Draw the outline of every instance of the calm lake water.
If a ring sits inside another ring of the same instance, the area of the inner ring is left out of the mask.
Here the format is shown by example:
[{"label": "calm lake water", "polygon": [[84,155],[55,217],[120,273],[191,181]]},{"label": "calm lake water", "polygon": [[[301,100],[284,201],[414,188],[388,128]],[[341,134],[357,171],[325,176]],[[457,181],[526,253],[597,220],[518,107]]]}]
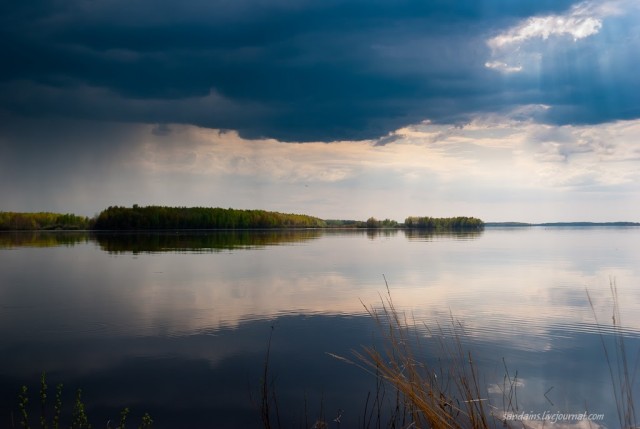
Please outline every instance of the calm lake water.
[{"label": "calm lake water", "polygon": [[[137,427],[141,413],[150,412],[156,428],[260,427],[260,386],[269,339],[272,334],[269,374],[283,427],[309,427],[322,415],[334,428],[339,414],[341,427],[361,427],[376,387],[375,379],[363,370],[332,357],[328,352],[352,359],[354,350],[378,344],[378,331],[362,304],[379,307],[388,282],[394,304],[417,322],[422,337],[451,332],[451,319],[459,321],[464,331],[462,340],[478,364],[487,398],[500,409],[505,372],[517,377],[517,405],[523,412],[603,413],[606,427],[619,427],[611,380],[602,342],[615,362],[611,320],[613,305],[610,282],[617,283],[626,346],[632,367],[637,361],[640,344],[640,228],[550,228],[487,229],[479,234],[430,235],[400,231],[369,233],[365,231],[221,232],[97,235],[82,233],[0,233],[0,427],[18,426],[17,394],[22,384],[30,386],[32,415],[39,415],[39,375],[46,370],[52,399],[55,384],[64,383],[67,416],[75,390],[81,387],[93,427],[115,427],[121,408],[130,407],[132,427]],[[426,361],[438,359],[438,348],[425,347],[416,354]],[[387,387],[385,401],[391,401],[394,392]]]}]

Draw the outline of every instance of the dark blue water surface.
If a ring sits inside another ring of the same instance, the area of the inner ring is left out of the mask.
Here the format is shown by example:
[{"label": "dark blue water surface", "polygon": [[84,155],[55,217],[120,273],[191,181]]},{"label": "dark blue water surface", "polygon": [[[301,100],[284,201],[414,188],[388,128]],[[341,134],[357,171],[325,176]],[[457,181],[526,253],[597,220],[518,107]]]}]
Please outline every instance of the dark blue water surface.
[{"label": "dark blue water surface", "polygon": [[[415,323],[421,345],[415,352],[420,361],[446,366],[439,340],[453,335],[452,319],[460,340],[476,361],[487,406],[498,415],[503,411],[507,373],[517,391],[518,410],[533,413],[600,413],[605,419],[591,424],[619,427],[610,369],[618,371],[615,339],[623,338],[632,371],[636,365],[640,343],[640,228],[548,228],[487,229],[477,234],[433,235],[399,231],[377,233],[361,231],[178,232],[139,234],[37,233],[0,233],[0,427],[19,427],[18,393],[22,384],[30,387],[29,413],[36,419],[40,414],[39,377],[46,370],[51,404],[56,383],[64,383],[64,418],[68,423],[76,389],[81,388],[92,427],[117,427],[120,410],[129,406],[131,426],[136,428],[144,411],[152,416],[155,428],[262,427],[261,412],[265,364],[273,427],[310,427],[321,418],[331,427],[362,427],[378,419],[371,411],[376,395],[388,406],[396,401],[392,387],[377,385],[374,375],[333,355],[354,359],[353,351],[369,345],[382,349],[380,331],[364,307],[379,308],[387,293],[385,278],[394,304]],[[613,299],[610,284],[616,284],[622,324],[617,332],[612,325]],[[540,427],[542,423],[528,420],[529,427]]]}]

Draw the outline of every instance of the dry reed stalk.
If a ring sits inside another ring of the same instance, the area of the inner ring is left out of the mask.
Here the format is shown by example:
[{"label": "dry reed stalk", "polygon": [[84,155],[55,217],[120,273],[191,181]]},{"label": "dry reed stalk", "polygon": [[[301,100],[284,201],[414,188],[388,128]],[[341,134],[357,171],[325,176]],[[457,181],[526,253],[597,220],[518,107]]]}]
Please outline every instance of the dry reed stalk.
[{"label": "dry reed stalk", "polygon": [[[353,352],[366,370],[394,386],[401,395],[404,402],[403,409],[407,410],[413,427],[428,427],[436,429],[484,429],[490,427],[490,414],[486,408],[486,398],[480,385],[478,371],[470,353],[465,351],[461,341],[462,326],[452,320],[453,329],[453,342],[445,339],[441,328],[436,332],[444,360],[450,362],[448,366],[441,366],[436,370],[415,358],[412,344],[419,343],[418,333],[414,322],[409,322],[405,313],[398,311],[393,302],[386,278],[387,296],[381,297],[382,309],[377,309],[363,305],[370,316],[375,320],[384,336],[385,342],[382,352],[372,347],[364,347],[362,352]],[[434,334],[427,326],[429,333]]]},{"label": "dry reed stalk", "polygon": [[594,304],[588,290],[586,292],[593,315],[596,322],[597,331],[601,341],[611,380],[618,418],[621,428],[625,429],[638,428],[638,422],[636,416],[633,393],[633,388],[640,360],[640,352],[635,363],[631,369],[629,363],[629,358],[624,339],[624,329],[622,324],[617,286],[615,279],[610,279],[610,289],[613,302],[612,317],[613,338],[615,343],[611,357],[609,348],[606,344],[602,330],[602,326],[598,320]]}]

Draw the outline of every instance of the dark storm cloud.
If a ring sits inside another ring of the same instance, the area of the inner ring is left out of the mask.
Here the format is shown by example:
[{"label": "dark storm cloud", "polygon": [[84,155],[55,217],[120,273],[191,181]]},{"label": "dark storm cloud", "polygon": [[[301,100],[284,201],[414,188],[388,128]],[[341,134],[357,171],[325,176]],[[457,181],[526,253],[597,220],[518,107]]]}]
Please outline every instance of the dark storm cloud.
[{"label": "dark storm cloud", "polygon": [[[567,65],[559,63],[559,57],[548,59],[541,79],[534,80],[528,75],[506,77],[484,66],[490,54],[486,38],[530,16],[566,12],[576,1],[556,0],[515,2],[510,0],[303,1],[279,0],[200,1],[172,2],[143,0],[90,2],[8,2],[0,7],[0,49],[3,66],[0,70],[0,109],[13,114],[152,123],[185,123],[221,129],[237,129],[243,137],[267,137],[297,141],[376,138],[405,125],[428,119],[448,123],[463,122],[476,112],[507,110],[514,106],[531,103],[558,105],[558,116],[547,120],[592,122],[640,115],[628,90],[609,91],[620,84],[637,85],[637,79],[624,70],[617,70],[615,85],[581,68],[583,81],[578,88]],[[613,108],[602,107],[601,98],[607,96]],[[612,58],[633,65],[637,59]],[[599,41],[606,46],[608,36],[603,35]]]}]

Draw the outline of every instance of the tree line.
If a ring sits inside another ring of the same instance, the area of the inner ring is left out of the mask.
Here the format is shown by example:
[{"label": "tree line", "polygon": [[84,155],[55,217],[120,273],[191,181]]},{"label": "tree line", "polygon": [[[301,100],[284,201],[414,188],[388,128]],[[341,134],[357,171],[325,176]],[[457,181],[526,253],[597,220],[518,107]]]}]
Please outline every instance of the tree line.
[{"label": "tree line", "polygon": [[71,214],[63,214],[47,212],[28,213],[10,212],[0,212],[0,230],[82,230],[89,229],[92,221],[87,217],[78,216]]},{"label": "tree line", "polygon": [[183,207],[149,206],[143,207],[136,205],[130,208],[117,206],[112,206],[102,211],[96,218],[93,225],[93,229],[100,230],[152,230],[175,229],[258,229],[281,228],[309,228],[326,227],[325,222],[321,219],[306,215],[294,214],[287,214],[262,210],[248,210],[196,207],[189,208]]},{"label": "tree line", "polygon": [[350,228],[383,229],[396,228],[419,229],[431,231],[463,231],[480,230],[485,226],[483,221],[473,217],[452,217],[448,218],[418,217],[413,216],[406,218],[404,224],[388,219],[381,220],[371,217],[365,221],[345,220],[324,220],[303,214],[290,214],[261,210],[250,210],[198,207],[139,206],[134,204],[132,207],[110,206],[93,218],[78,216],[71,214],[62,214],[46,212],[30,213],[0,212],[0,230],[156,230],[179,229],[262,229],[285,228]]},{"label": "tree line", "polygon": [[484,228],[484,222],[478,218],[470,217],[456,217],[444,218],[422,217],[407,217],[404,224],[406,228],[423,229],[433,231],[460,231],[479,230]]},{"label": "tree line", "polygon": [[351,220],[347,221],[339,220],[326,220],[327,227],[332,228],[355,228],[378,229],[418,229],[430,231],[473,231],[482,230],[485,224],[482,220],[472,217],[453,217],[447,218],[419,217],[413,216],[405,219],[404,224],[390,219],[379,220],[374,217],[370,217],[365,221],[357,221]]}]

